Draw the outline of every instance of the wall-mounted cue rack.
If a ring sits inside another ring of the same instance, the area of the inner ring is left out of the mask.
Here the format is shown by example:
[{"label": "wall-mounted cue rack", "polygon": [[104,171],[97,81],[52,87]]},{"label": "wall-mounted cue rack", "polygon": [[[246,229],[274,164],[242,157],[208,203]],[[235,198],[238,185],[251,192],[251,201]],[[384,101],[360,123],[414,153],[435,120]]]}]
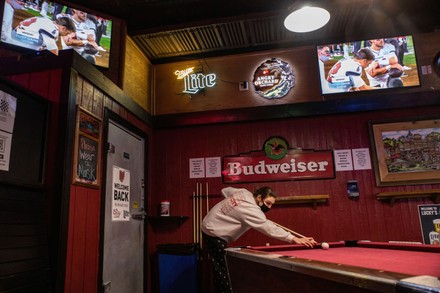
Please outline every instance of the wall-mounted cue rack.
[{"label": "wall-mounted cue rack", "polygon": [[[201,248],[203,247],[203,243],[201,227],[204,216],[208,213],[210,208],[209,205],[209,185],[207,181],[205,185],[205,190],[202,183],[197,182],[195,191],[193,192],[192,199],[193,221],[193,242],[200,245],[198,246]],[[205,203],[204,201],[205,198]]]}]

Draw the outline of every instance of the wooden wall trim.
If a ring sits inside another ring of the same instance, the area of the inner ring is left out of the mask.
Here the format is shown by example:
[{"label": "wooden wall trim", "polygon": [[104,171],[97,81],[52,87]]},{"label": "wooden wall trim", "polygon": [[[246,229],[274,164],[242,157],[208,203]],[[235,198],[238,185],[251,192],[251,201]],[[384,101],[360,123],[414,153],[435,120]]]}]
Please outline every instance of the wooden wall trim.
[{"label": "wooden wall trim", "polygon": [[[73,164],[73,159],[71,155],[64,155],[63,162],[63,173],[59,179],[62,183],[61,187],[63,196],[61,200],[60,211],[60,224],[59,249],[58,268],[57,273],[56,292],[64,292],[66,277],[66,271],[68,251],[69,225],[71,193],[71,183]],[[77,73],[72,70],[62,72],[66,75],[65,76],[61,90],[66,91],[63,96],[68,97],[62,100],[64,105],[61,108],[66,118],[65,121],[65,133],[64,142],[59,142],[64,150],[64,154],[72,154],[74,146],[74,136],[76,123],[75,119],[76,115],[76,89]],[[66,86],[65,82],[69,82]]]},{"label": "wooden wall trim", "polygon": [[72,50],[64,50],[57,56],[49,52],[42,55],[35,55],[35,52],[14,56],[0,58],[0,75],[15,75],[19,74],[37,72],[60,68],[66,69],[70,67],[72,63],[72,56],[74,55]]},{"label": "wooden wall trim", "polygon": [[101,72],[93,66],[91,66],[88,62],[78,55],[74,55],[73,58],[72,69],[76,70],[79,74],[89,81],[106,94],[126,108],[127,110],[131,112],[138,118],[149,125],[152,125],[152,116],[134,101],[131,97],[126,94],[116,85],[108,80],[108,78]]},{"label": "wooden wall trim", "polygon": [[378,96],[374,96],[354,97],[345,99],[331,100],[321,102],[299,103],[283,105],[266,106],[236,109],[197,112],[192,113],[157,115],[153,117],[154,128],[158,129],[163,128],[220,123],[238,122],[264,120],[277,119],[281,118],[315,116],[331,114],[338,114],[379,110],[404,108],[436,105],[440,105],[440,91],[436,91],[415,93],[390,94]]}]

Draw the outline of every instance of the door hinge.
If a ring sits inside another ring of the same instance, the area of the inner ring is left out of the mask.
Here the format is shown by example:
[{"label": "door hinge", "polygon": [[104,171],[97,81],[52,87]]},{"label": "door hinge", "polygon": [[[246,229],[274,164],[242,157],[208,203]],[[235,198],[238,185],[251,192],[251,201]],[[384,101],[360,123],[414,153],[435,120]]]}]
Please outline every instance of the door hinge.
[{"label": "door hinge", "polygon": [[115,153],[115,146],[109,142],[107,144],[107,152],[110,153]]}]

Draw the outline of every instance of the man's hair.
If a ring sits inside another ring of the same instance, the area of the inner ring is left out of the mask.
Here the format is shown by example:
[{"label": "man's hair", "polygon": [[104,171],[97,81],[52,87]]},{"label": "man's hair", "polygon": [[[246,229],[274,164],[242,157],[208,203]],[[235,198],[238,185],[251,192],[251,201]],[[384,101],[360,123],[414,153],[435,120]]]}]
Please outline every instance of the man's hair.
[{"label": "man's hair", "polygon": [[367,48],[363,48],[359,50],[354,56],[355,59],[360,60],[364,59],[369,60],[374,60],[375,58],[374,54]]},{"label": "man's hair", "polygon": [[320,45],[317,47],[317,51],[320,51],[324,49],[325,48],[329,48],[329,46],[327,45]]},{"label": "man's hair", "polygon": [[269,196],[276,198],[276,196],[274,192],[270,187],[266,186],[264,186],[254,191],[253,195],[256,197],[259,195],[263,196],[262,197],[262,199],[264,199]]},{"label": "man's hair", "polygon": [[73,20],[68,17],[60,16],[62,17],[58,17],[53,21],[57,24],[63,26],[65,26],[67,30],[69,30],[75,32],[76,30],[75,24],[74,24]]}]

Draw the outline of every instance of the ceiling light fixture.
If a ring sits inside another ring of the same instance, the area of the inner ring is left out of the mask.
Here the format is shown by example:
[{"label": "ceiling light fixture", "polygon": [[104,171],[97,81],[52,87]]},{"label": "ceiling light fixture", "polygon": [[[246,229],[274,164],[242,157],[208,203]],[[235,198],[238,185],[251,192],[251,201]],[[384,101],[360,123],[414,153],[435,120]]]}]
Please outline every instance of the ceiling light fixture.
[{"label": "ceiling light fixture", "polygon": [[322,27],[327,24],[330,19],[330,13],[326,10],[322,8],[306,6],[298,10],[294,11],[287,16],[284,22],[284,26],[291,31],[300,33],[309,32],[316,30]]}]

